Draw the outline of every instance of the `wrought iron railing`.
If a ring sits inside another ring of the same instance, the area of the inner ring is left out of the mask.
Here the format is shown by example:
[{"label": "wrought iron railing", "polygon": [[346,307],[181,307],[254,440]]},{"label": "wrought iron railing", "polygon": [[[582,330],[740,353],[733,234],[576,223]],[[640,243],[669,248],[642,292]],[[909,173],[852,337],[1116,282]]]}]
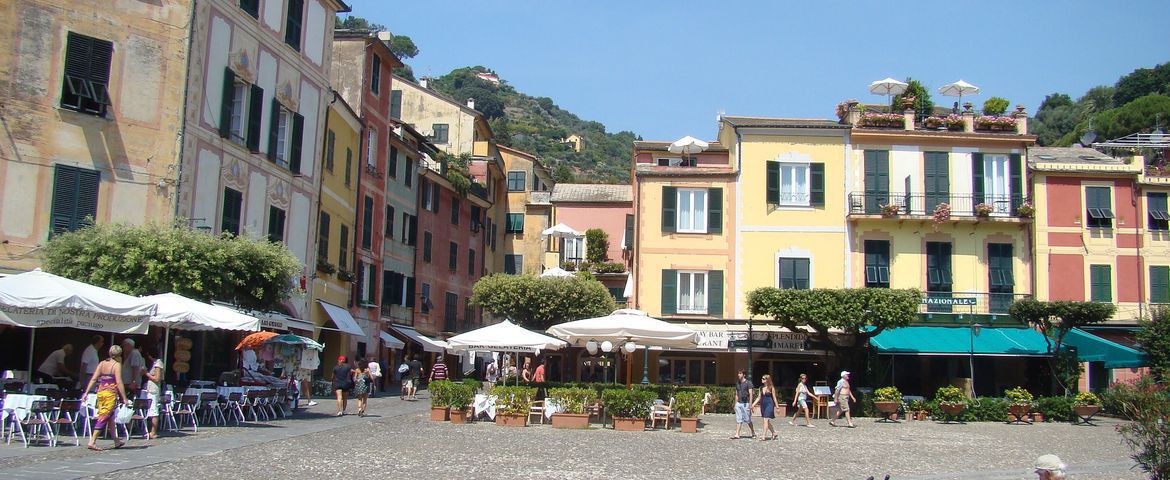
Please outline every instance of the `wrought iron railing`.
[{"label": "wrought iron railing", "polygon": [[[931,291],[925,291],[923,302],[920,306],[919,313],[926,315],[926,320],[930,322],[953,323],[963,323],[968,320],[981,321],[992,323],[1016,323],[1009,315],[1009,310],[1012,303],[1019,299],[1032,298],[1032,294],[984,292],[957,292]],[[974,315],[972,319],[957,319],[963,315]],[[934,318],[934,314],[944,314]]]},{"label": "wrought iron railing", "polygon": [[908,215],[933,216],[943,203],[949,208],[949,217],[973,218],[978,217],[1020,217],[1019,207],[1027,200],[1021,195],[936,194],[897,192],[852,192],[848,194],[849,204],[849,214],[865,214],[889,216]]}]

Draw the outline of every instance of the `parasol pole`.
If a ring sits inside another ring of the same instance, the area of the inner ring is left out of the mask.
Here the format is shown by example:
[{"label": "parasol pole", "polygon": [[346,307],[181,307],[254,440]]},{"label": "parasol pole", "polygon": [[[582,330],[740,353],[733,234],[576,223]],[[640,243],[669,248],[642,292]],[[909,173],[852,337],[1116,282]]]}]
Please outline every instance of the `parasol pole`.
[{"label": "parasol pole", "polygon": [[163,373],[165,379],[166,366],[169,361],[169,346],[170,334],[171,326],[169,322],[168,322],[165,328],[164,337],[164,348],[162,356],[162,360],[164,364]]},{"label": "parasol pole", "polygon": [[28,376],[26,380],[28,385],[33,383],[33,362],[35,342],[35,338],[36,328],[31,328],[30,333],[29,350],[27,363],[28,365]]}]

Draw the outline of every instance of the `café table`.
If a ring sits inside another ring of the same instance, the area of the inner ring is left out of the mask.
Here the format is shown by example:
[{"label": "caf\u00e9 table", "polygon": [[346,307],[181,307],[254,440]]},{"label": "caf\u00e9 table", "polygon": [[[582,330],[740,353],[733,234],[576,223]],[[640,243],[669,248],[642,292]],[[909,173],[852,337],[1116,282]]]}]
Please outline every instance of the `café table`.
[{"label": "caf\u00e9 table", "polygon": [[476,394],[473,403],[474,414],[476,418],[482,413],[486,413],[490,419],[494,420],[496,413],[496,405],[497,396],[493,395],[480,394]]}]

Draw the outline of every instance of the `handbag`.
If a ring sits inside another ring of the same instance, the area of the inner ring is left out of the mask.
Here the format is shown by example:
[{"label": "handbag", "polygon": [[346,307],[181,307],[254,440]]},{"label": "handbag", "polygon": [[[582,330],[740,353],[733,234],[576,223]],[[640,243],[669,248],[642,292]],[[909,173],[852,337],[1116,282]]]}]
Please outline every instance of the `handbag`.
[{"label": "handbag", "polygon": [[133,414],[133,410],[128,404],[123,404],[116,409],[115,416],[115,424],[127,424],[131,421]]}]

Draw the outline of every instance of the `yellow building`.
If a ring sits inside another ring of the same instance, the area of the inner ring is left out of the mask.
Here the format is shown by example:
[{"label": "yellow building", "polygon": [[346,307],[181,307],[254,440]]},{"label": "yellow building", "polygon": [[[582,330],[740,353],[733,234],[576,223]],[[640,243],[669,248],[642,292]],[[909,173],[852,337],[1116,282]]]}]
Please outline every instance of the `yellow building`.
[{"label": "yellow building", "polygon": [[552,205],[550,201],[551,190],[554,184],[550,173],[535,155],[499,145],[500,156],[503,162],[506,179],[506,190],[504,228],[503,272],[513,274],[529,273],[538,274],[548,268],[559,266],[555,255],[547,262],[544,254],[553,240],[542,237],[542,231],[552,226]]},{"label": "yellow building", "polygon": [[351,283],[343,280],[337,275],[320,275],[327,271],[352,270],[354,224],[357,210],[356,197],[360,172],[359,150],[364,128],[360,118],[339,95],[334,92],[334,102],[330,102],[327,115],[321,166],[321,191],[318,203],[318,230],[315,237],[317,272],[310,283],[310,320],[319,330],[318,340],[327,347],[321,357],[323,366],[328,370],[329,360],[343,354],[348,355],[355,350],[357,339],[338,330],[322,302],[345,309],[349,302]]}]

